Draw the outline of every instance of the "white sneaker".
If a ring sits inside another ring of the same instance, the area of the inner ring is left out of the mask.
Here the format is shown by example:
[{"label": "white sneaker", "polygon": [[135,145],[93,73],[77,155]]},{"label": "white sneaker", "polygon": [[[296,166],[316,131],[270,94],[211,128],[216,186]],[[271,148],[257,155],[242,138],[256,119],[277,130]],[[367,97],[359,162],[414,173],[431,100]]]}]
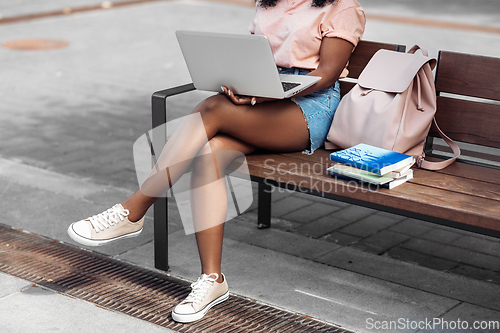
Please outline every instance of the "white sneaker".
[{"label": "white sneaker", "polygon": [[228,299],[229,295],[228,286],[224,274],[222,274],[223,282],[221,283],[216,282],[219,276],[216,272],[208,275],[202,274],[195,283],[191,284],[192,291],[186,298],[173,309],[172,314],[173,320],[184,323],[192,322],[201,319],[208,311],[212,307]]},{"label": "white sneaker", "polygon": [[144,216],[138,221],[134,222],[130,222],[128,218],[129,210],[123,208],[122,204],[118,204],[99,214],[77,222],[72,223],[69,227],[67,231],[70,237],[75,241],[81,244],[89,246],[99,246],[122,238],[135,237],[139,235],[143,228]]}]

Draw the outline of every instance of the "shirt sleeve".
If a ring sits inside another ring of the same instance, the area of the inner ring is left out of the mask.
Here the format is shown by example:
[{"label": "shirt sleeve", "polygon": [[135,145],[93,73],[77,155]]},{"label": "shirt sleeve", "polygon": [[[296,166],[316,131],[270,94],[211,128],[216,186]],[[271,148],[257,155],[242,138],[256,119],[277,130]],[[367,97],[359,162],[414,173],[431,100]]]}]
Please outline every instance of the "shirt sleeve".
[{"label": "shirt sleeve", "polygon": [[356,46],[361,39],[365,29],[366,19],[364,12],[361,8],[349,7],[331,17],[327,15],[321,25],[321,31],[322,37],[337,37],[349,41],[355,46]]}]

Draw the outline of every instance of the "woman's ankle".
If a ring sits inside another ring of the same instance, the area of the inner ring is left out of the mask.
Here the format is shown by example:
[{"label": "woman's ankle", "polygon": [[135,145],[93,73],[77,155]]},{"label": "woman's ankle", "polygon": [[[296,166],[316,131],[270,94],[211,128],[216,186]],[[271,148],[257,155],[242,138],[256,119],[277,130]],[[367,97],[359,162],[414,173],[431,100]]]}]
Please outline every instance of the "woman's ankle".
[{"label": "woman's ankle", "polygon": [[121,203],[124,209],[129,210],[129,215],[128,217],[129,221],[134,222],[140,220],[144,216],[151,205],[155,202],[157,198],[148,197],[144,195],[139,191],[138,191]]},{"label": "woman's ankle", "polygon": [[123,201],[125,202],[121,203],[122,207],[127,210],[129,211],[128,220],[131,222],[135,222],[139,220],[145,215],[146,211],[144,211],[133,205],[130,205],[127,201]]},{"label": "woman's ankle", "polygon": [[218,277],[217,276],[216,282],[218,283],[222,283],[224,280],[223,276],[221,272],[212,271],[209,273],[202,272],[202,274],[204,274],[208,275],[212,277],[216,277],[215,276],[216,273]]}]

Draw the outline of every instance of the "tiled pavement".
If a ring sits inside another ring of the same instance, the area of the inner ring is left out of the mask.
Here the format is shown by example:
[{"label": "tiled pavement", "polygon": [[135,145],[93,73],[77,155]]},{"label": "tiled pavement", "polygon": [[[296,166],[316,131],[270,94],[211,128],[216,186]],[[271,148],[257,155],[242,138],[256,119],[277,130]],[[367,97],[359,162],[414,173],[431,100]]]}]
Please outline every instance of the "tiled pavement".
[{"label": "tiled pavement", "polygon": [[[274,192],[273,196],[272,215],[275,218],[271,227],[318,240],[349,247],[380,256],[388,257],[441,271],[462,275],[489,282],[500,284],[500,240],[494,238],[431,223],[365,208],[298,193],[283,193]],[[251,206],[251,211],[257,209]]]},{"label": "tiled pavement", "polygon": [[[135,139],[150,128],[149,98],[153,91],[187,82],[189,78],[173,36],[172,30],[181,28],[244,32],[253,12],[248,6],[205,2],[160,1],[140,5],[1,25],[0,42],[30,38],[52,38],[70,41],[70,48],[54,51],[22,52],[1,48],[2,72],[0,79],[1,194],[3,215],[0,222],[67,241],[65,230],[57,226],[102,210],[109,205],[126,197],[136,186],[131,147]],[[359,291],[353,302],[367,305],[371,312],[380,305],[372,299],[379,288],[385,314],[394,311],[386,304],[409,306],[413,302],[447,318],[471,317],[500,318],[500,240],[312,196],[277,191],[273,192],[272,230],[256,230],[255,205],[238,220],[227,225],[228,262],[233,263],[243,260],[230,255],[242,247],[272,265],[273,256],[285,261],[297,260],[303,267],[336,275],[330,279],[357,280],[362,287],[350,289],[343,284],[346,299]],[[434,53],[440,48],[500,56],[500,35],[401,24],[374,20],[369,23],[365,38],[407,44],[420,43]],[[99,250],[112,256],[151,267],[152,231],[150,227],[139,239]],[[181,116],[207,94],[193,93],[172,100],[168,107],[174,116]],[[175,217],[171,222],[174,249],[181,248],[186,257],[196,260],[192,245],[192,239],[180,237],[182,230]],[[403,2],[379,0],[366,5],[367,12],[379,13],[381,8],[392,14],[399,13]],[[482,10],[463,19],[469,23],[495,25],[494,11]],[[172,259],[176,274],[193,279],[198,267],[181,267],[182,259],[174,253]],[[264,301],[270,301],[263,290],[254,291],[240,279],[234,287],[240,292]],[[2,3],[0,11],[5,17],[29,12],[29,5],[15,10]],[[358,327],[344,308],[335,306],[339,322]],[[44,1],[46,10],[66,7],[69,2],[62,0]],[[296,278],[290,277],[290,285],[300,285],[300,280],[312,278],[305,272],[295,272]],[[410,16],[426,11],[422,8],[407,8],[406,14]],[[93,0],[80,0],[76,5],[94,4]],[[278,276],[271,276],[272,283],[283,283]],[[44,223],[38,224],[36,217],[44,215]],[[249,262],[259,265],[252,257],[243,257]],[[428,16],[436,18],[436,11]],[[387,7],[377,7],[377,2]]]}]

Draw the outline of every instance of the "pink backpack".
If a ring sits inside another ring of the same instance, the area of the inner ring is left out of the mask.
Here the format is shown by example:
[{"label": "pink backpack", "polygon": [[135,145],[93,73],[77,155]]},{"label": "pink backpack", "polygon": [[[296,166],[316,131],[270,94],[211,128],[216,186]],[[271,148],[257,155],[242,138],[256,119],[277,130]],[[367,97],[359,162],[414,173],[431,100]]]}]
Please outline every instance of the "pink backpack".
[{"label": "pink backpack", "polygon": [[[414,156],[419,167],[431,170],[441,169],[453,163],[460,154],[460,148],[439,129],[434,117],[436,110],[436,94],[432,70],[436,64],[436,59],[428,57],[426,49],[421,49],[422,54],[414,54],[420,47],[416,45],[406,53],[384,50],[377,51],[359,76],[358,82],[342,99],[336,111],[325,145],[326,149],[347,148],[360,143],[364,143]],[[441,136],[450,146],[455,154],[453,158],[439,162],[431,162],[424,160],[424,145],[433,120]]]}]

